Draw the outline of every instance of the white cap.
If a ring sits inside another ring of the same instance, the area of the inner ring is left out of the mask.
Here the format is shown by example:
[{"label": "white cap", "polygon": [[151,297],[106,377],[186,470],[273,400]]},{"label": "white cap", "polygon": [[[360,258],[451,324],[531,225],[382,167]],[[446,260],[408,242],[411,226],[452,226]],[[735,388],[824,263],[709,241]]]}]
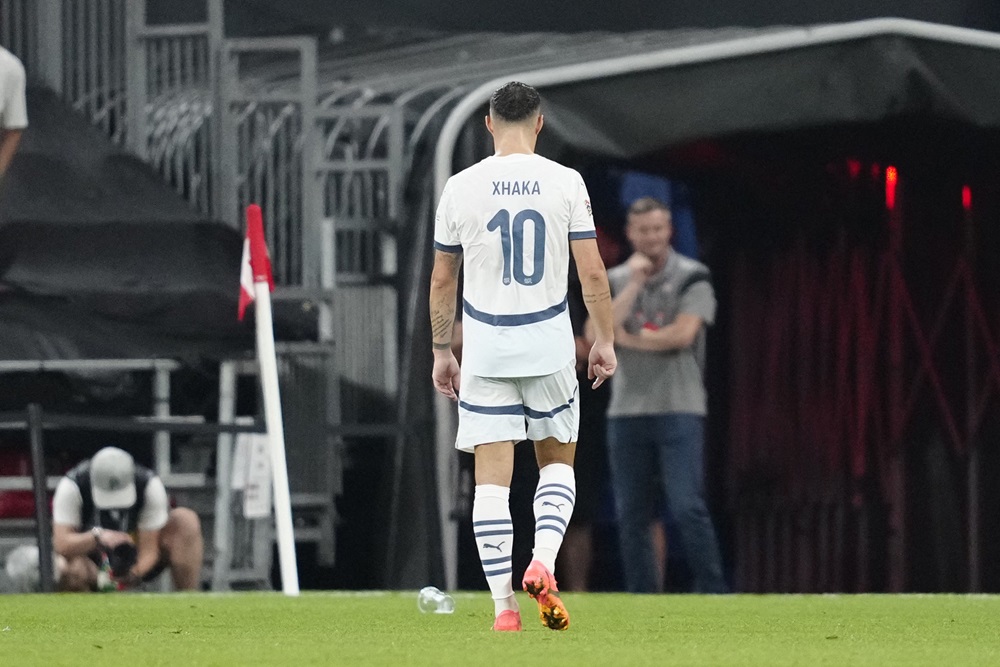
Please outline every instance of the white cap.
[{"label": "white cap", "polygon": [[136,503],[135,469],[133,457],[123,450],[115,447],[105,447],[96,453],[91,460],[90,474],[92,495],[95,506],[100,509],[119,509],[132,507]]}]

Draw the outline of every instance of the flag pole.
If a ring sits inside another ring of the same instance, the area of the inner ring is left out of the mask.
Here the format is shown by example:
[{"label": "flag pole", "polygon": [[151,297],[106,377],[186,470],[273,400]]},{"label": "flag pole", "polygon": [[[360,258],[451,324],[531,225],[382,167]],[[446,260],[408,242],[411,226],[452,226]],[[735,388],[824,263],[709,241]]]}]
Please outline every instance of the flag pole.
[{"label": "flag pole", "polygon": [[247,234],[249,243],[255,301],[256,338],[259,369],[263,392],[266,424],[271,462],[276,527],[282,585],[284,594],[296,597],[299,593],[299,587],[285,446],[274,340],[270,292],[273,282],[264,236],[261,208],[254,204],[247,207]]}]

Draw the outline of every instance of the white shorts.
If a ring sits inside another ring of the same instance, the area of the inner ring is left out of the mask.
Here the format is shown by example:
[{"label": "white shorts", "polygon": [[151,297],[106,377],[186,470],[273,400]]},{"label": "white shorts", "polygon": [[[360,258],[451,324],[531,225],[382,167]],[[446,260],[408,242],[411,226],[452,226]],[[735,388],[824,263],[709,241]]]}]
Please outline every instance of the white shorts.
[{"label": "white shorts", "polygon": [[459,424],[455,448],[471,453],[477,445],[505,441],[540,440],[551,437],[563,443],[576,442],[579,426],[578,382],[574,363],[560,371],[549,375],[523,378],[488,378],[462,373],[459,406]]}]

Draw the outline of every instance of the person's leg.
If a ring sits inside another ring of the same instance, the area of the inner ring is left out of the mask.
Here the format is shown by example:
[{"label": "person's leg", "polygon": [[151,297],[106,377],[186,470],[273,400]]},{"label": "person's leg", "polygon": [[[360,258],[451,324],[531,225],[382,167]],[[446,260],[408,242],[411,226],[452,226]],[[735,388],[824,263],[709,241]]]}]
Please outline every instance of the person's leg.
[{"label": "person's leg", "polygon": [[671,513],[677,525],[678,533],[693,573],[695,593],[725,593],[728,589],[723,574],[718,543],[704,496],[704,473],[703,462],[704,418],[695,414],[678,413],[660,417],[662,438],[659,447],[664,488]]},{"label": "person's leg", "polygon": [[550,571],[554,571],[556,559],[573,512],[576,498],[576,485],[573,464],[576,442],[560,443],[552,437],[535,442],[536,457],[539,468],[539,479],[533,503],[536,524],[533,557],[543,563]]},{"label": "person's leg", "polygon": [[525,410],[528,421],[528,436],[534,441],[539,477],[533,502],[535,525],[533,558],[523,576],[522,587],[538,603],[540,617],[544,625],[554,630],[566,630],[569,625],[569,614],[558,595],[557,583],[553,573],[557,557],[572,516],[576,500],[576,482],[574,464],[579,423],[579,403],[575,400],[579,389],[574,368],[572,363],[561,371],[544,377],[527,379],[522,382]]},{"label": "person's leg", "polygon": [[473,530],[481,563],[494,603],[496,619],[494,630],[511,631],[520,629],[520,619],[512,585],[513,525],[509,502],[514,460],[514,444],[525,439],[526,433],[523,403],[516,381],[509,378],[486,378],[462,372],[462,399],[459,404],[459,425],[455,443],[458,450],[474,453],[476,485],[473,502]]},{"label": "person's leg", "polygon": [[61,574],[58,578],[57,590],[61,592],[90,592],[96,589],[98,573],[98,566],[88,556],[79,556],[67,559],[62,559],[62,567]]},{"label": "person's leg", "polygon": [[658,591],[655,559],[648,526],[653,504],[653,472],[658,464],[655,449],[649,439],[648,417],[619,417],[608,419],[608,455],[618,524],[619,542],[627,591],[635,593],[653,593]]},{"label": "person's leg", "polygon": [[482,566],[494,603],[497,617],[505,611],[518,609],[512,585],[512,567],[513,527],[509,503],[509,497],[514,455],[514,444],[511,440],[479,445],[474,449],[476,485],[473,506],[473,529]]},{"label": "person's leg", "polygon": [[178,507],[171,510],[168,517],[168,521],[160,533],[161,560],[169,564],[174,587],[177,591],[190,590],[198,590],[203,559],[204,544],[199,517],[195,512],[187,508]]}]

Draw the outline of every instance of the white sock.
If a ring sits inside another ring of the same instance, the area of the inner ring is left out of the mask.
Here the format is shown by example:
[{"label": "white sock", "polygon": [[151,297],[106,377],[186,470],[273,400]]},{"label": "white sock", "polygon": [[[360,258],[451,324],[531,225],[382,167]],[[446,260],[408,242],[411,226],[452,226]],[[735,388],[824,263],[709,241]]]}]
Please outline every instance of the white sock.
[{"label": "white sock", "polygon": [[512,586],[512,564],[513,528],[509,504],[509,487],[494,485],[476,485],[473,507],[473,528],[482,565],[495,605],[495,614],[499,615],[503,610],[518,610]]},{"label": "white sock", "polygon": [[533,556],[547,567],[550,572],[554,572],[556,558],[572,515],[575,504],[576,490],[574,467],[561,463],[552,463],[539,470],[539,480],[533,505],[536,522]]}]

